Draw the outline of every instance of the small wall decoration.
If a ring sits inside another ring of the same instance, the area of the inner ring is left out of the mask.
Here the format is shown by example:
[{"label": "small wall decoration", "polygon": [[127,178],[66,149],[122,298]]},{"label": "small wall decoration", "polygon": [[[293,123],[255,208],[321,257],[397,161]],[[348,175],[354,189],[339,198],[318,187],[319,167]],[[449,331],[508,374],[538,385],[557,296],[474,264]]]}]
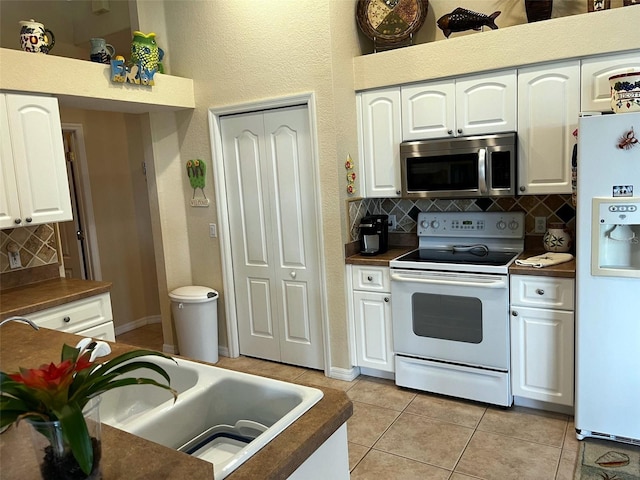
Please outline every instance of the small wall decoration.
[{"label": "small wall decoration", "polygon": [[638,140],[635,136],[633,125],[630,130],[620,137],[617,146],[619,149],[623,149],[628,150],[638,145]]},{"label": "small wall decoration", "polygon": [[587,0],[588,13],[589,12],[599,11],[601,10],[610,9],[610,0]]},{"label": "small wall decoration", "polygon": [[347,172],[346,179],[347,177],[347,195],[354,195],[356,191],[354,183],[357,177],[356,173],[353,171],[355,166],[353,160],[348,153],[347,158],[345,164],[345,168]]},{"label": "small wall decoration", "polygon": [[154,79],[155,72],[164,73],[164,69],[161,61],[164,56],[164,51],[159,48],[155,39],[156,33],[145,34],[135,30],[131,45],[131,61],[126,64],[123,56],[116,56],[114,60],[111,60],[111,78],[114,83],[130,83],[138,85],[145,85],[152,86],[155,84]]},{"label": "small wall decoration", "polygon": [[[209,201],[204,192],[206,173],[206,165],[202,159],[195,159],[187,161],[186,166],[187,173],[191,187],[193,188],[193,195],[190,204],[193,207],[209,207]],[[196,198],[196,190],[200,188],[203,198]]]},{"label": "small wall decoration", "polygon": [[483,14],[458,7],[451,13],[443,15],[437,22],[438,27],[443,31],[444,35],[448,38],[452,32],[459,32],[469,30],[481,30],[484,25],[492,29],[499,29],[494,20],[501,14],[501,11],[496,11],[490,15]]}]

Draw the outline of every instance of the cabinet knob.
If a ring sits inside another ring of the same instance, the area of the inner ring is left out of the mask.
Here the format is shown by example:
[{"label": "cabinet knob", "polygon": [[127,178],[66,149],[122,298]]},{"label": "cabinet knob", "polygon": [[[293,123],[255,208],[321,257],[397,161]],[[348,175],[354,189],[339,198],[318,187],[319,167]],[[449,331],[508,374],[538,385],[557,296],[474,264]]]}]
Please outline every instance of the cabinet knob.
[{"label": "cabinet knob", "polygon": [[21,219],[20,218],[16,218],[14,221],[14,223],[19,225],[21,223]]},{"label": "cabinet knob", "polygon": [[460,127],[457,131],[457,132],[461,134],[463,131]]},{"label": "cabinet knob", "polygon": [[511,312],[511,315],[515,317],[519,316],[518,315],[518,312],[514,310],[514,311]]},{"label": "cabinet knob", "polygon": [[526,191],[526,187],[525,186],[521,186],[520,185],[519,190],[522,192]]},{"label": "cabinet knob", "polygon": [[385,297],[384,300],[384,302],[388,303],[390,300],[390,298],[389,297]]},{"label": "cabinet knob", "polygon": [[536,293],[539,295],[544,295],[544,290],[542,289],[536,289]]},{"label": "cabinet knob", "polygon": [[450,136],[453,132],[453,130],[448,130],[447,134],[448,133]]},{"label": "cabinet knob", "polygon": [[372,276],[368,276],[367,279],[367,280],[371,282],[372,280],[373,282],[373,278]]},{"label": "cabinet knob", "polygon": [[69,321],[71,320],[69,316],[65,316],[63,319],[63,322],[67,323],[71,322]]},{"label": "cabinet knob", "polygon": [[290,272],[291,279],[292,278],[296,278],[296,274],[297,275],[295,271],[294,271]]},{"label": "cabinet knob", "polygon": [[401,191],[400,190],[396,190],[396,195],[400,195],[401,193]]},{"label": "cabinet knob", "polygon": [[31,217],[27,217],[26,220],[27,223],[31,223],[32,222],[32,218]]}]

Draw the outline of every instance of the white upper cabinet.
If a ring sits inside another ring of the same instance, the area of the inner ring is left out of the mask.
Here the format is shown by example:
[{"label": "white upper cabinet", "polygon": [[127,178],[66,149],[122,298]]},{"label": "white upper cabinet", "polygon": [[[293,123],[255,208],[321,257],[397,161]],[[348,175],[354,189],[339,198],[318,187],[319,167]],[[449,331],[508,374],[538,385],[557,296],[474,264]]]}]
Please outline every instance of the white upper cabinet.
[{"label": "white upper cabinet", "polygon": [[526,67],[518,70],[518,180],[520,194],[571,194],[571,161],[575,138],[572,133],[577,129],[580,106],[580,61],[572,61]]},{"label": "white upper cabinet", "polygon": [[359,109],[359,124],[361,144],[363,175],[363,196],[370,197],[400,197],[400,160],[399,145],[402,139],[400,109],[400,88],[388,88],[369,92],[364,92],[358,95]]},{"label": "white upper cabinet", "polygon": [[8,228],[72,220],[72,214],[61,126],[57,98],[31,95],[0,94],[0,169],[2,192],[0,196],[0,228]]},{"label": "white upper cabinet", "polygon": [[581,63],[581,111],[589,111],[612,112],[610,101],[610,88],[609,77],[616,75],[632,72],[640,72],[640,49],[622,54],[601,56],[591,58],[583,59]]},{"label": "white upper cabinet", "polygon": [[517,78],[515,69],[508,71],[468,76],[461,79],[421,83],[401,88],[402,104],[402,125],[403,141],[497,133],[516,130]]}]

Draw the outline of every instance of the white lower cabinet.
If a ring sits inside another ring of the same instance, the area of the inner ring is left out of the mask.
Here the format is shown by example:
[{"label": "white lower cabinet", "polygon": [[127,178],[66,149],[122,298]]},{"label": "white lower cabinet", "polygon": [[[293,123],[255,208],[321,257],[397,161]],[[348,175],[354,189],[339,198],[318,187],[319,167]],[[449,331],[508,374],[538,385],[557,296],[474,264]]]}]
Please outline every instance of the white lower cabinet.
[{"label": "white lower cabinet", "polygon": [[115,333],[109,292],[92,296],[29,314],[25,316],[41,327],[67,332],[102,340],[115,341]]},{"label": "white lower cabinet", "polygon": [[512,392],[513,396],[572,407],[574,398],[574,279],[523,275],[512,275],[511,280],[511,342]]},{"label": "white lower cabinet", "polygon": [[358,367],[364,367],[386,372],[394,372],[394,360],[391,315],[391,301],[389,271],[389,267],[352,266],[351,278],[352,284],[351,295],[353,306],[353,321],[354,325],[356,362]]}]

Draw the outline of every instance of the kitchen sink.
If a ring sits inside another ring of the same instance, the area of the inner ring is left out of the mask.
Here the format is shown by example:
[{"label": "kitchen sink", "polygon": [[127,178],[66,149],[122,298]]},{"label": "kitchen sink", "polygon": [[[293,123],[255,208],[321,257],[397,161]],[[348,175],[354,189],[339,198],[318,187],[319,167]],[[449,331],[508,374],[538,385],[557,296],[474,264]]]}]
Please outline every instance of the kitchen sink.
[{"label": "kitchen sink", "polygon": [[[179,392],[178,399],[174,402],[170,394],[156,387],[143,385],[128,386],[104,393],[100,409],[102,422],[149,440],[196,456],[214,464],[214,476],[216,480],[223,479],[280,433],[320,400],[324,394],[318,389],[202,364],[183,359],[176,359],[177,364],[170,360],[154,357],[144,357],[143,360],[153,362],[165,368],[171,377],[171,386]],[[138,371],[138,376],[152,377],[147,372]]]}]

